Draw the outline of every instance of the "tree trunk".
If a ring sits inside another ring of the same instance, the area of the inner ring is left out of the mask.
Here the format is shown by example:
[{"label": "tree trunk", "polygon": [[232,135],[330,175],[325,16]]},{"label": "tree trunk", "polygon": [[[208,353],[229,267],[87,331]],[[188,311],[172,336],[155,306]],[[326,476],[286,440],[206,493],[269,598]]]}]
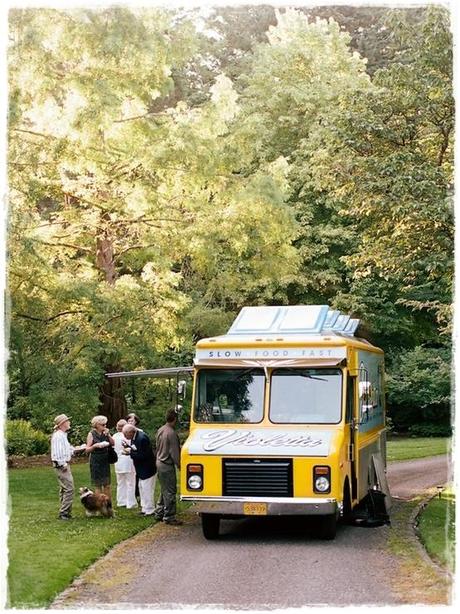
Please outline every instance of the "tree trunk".
[{"label": "tree trunk", "polygon": [[113,246],[111,239],[106,236],[98,236],[96,244],[96,263],[98,267],[103,273],[107,283],[112,286],[115,282],[117,276],[114,259]]},{"label": "tree trunk", "polygon": [[[113,428],[120,419],[125,417],[127,412],[127,406],[124,394],[123,384],[121,378],[105,378],[101,386],[99,395],[100,401],[100,413],[108,418],[108,427]],[[115,267],[113,241],[109,231],[107,229],[96,238],[96,262],[97,266],[102,273],[107,284],[113,286],[117,277],[117,272]],[[105,366],[105,372],[116,372],[121,370],[119,365],[110,364]]]},{"label": "tree trunk", "polygon": [[[100,413],[108,418],[108,427],[113,428],[120,419],[125,417],[127,413],[127,407],[122,380],[121,378],[105,378],[100,390]],[[105,372],[114,372],[119,371],[119,367],[114,365],[108,365]]]}]

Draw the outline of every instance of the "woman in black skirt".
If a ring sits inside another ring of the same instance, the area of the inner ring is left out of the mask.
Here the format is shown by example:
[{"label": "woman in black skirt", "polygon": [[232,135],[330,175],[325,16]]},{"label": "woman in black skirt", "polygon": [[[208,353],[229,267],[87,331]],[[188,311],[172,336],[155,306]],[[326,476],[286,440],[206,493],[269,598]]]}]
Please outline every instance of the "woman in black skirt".
[{"label": "woman in black skirt", "polygon": [[110,445],[114,446],[114,441],[107,428],[107,417],[99,415],[94,417],[91,421],[92,430],[88,434],[86,452],[90,454],[90,472],[92,484],[96,493],[104,493],[111,499],[111,489],[110,484],[111,480],[110,465],[108,458],[108,450]]}]

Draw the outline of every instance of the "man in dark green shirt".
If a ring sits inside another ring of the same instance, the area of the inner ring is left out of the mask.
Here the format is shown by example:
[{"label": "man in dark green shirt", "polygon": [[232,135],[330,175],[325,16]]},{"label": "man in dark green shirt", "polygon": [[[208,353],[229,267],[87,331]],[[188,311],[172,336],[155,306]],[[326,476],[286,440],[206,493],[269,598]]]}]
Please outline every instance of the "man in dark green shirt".
[{"label": "man in dark green shirt", "polygon": [[160,497],[157,505],[155,509],[155,517],[159,520],[163,520],[166,524],[178,526],[183,523],[176,518],[176,497],[177,491],[176,468],[180,469],[180,445],[178,436],[175,431],[175,427],[177,422],[177,413],[175,409],[167,411],[166,422],[157,432],[156,437],[156,447],[157,451],[156,462],[158,478],[160,483],[161,491]]}]

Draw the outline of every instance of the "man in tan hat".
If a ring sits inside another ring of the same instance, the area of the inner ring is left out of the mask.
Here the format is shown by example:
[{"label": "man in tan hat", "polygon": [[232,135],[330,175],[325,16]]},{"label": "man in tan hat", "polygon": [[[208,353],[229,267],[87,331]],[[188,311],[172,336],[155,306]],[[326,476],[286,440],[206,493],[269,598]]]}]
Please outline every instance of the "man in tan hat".
[{"label": "man in tan hat", "polygon": [[60,506],[59,519],[66,520],[70,519],[72,507],[74,490],[74,482],[69,463],[74,452],[85,449],[85,444],[77,447],[71,446],[67,438],[67,432],[70,427],[70,420],[64,413],[56,417],[54,421],[54,431],[51,440],[51,460],[56,471],[60,488]]}]

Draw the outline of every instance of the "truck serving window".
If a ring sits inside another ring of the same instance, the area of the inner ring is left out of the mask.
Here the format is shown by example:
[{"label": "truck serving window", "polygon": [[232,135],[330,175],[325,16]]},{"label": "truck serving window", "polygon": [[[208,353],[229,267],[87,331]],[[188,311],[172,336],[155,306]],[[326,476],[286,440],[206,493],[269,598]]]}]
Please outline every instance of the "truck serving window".
[{"label": "truck serving window", "polygon": [[341,421],[342,374],[340,369],[320,369],[306,368],[304,369],[278,369],[273,371],[271,381],[270,419],[274,423],[336,424]]},{"label": "truck serving window", "polygon": [[194,416],[196,422],[254,423],[260,422],[263,417],[265,377],[263,369],[244,369],[220,370],[200,369],[197,378],[197,392]]}]

